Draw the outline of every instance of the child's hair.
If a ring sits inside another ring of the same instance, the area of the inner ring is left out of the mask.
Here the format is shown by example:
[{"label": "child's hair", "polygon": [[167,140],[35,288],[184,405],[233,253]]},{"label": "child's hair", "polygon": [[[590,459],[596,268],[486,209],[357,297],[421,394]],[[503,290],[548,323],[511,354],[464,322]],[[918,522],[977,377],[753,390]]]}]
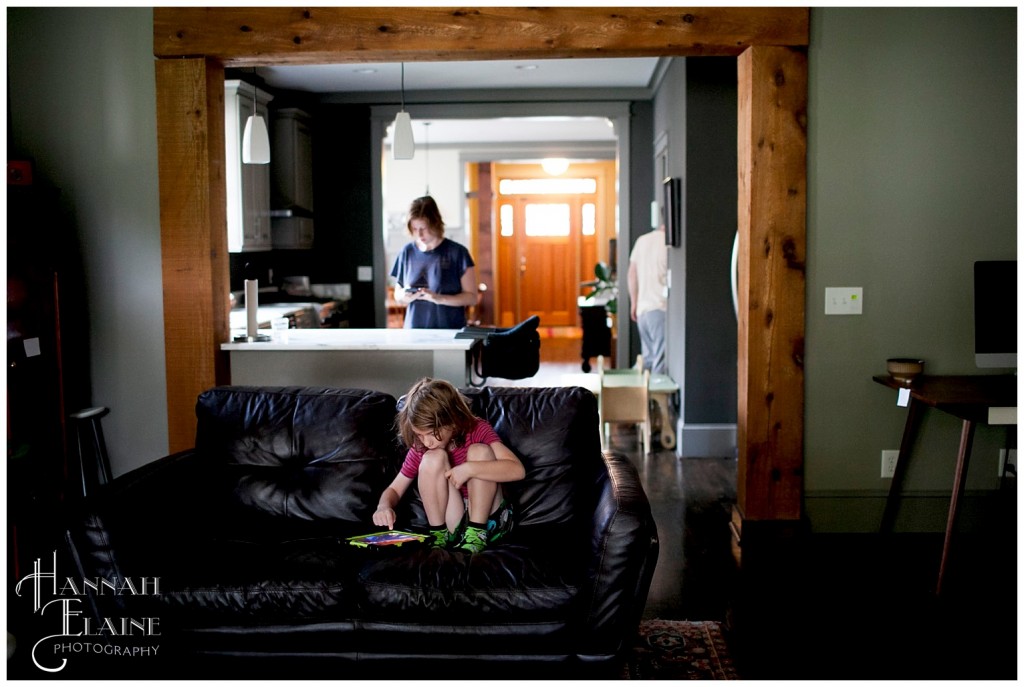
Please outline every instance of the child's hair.
[{"label": "child's hair", "polygon": [[468,434],[476,423],[476,419],[467,401],[451,383],[441,379],[422,378],[412,386],[405,396],[405,402],[398,414],[397,423],[399,433],[404,444],[411,448],[419,444],[415,430],[430,430],[436,434],[444,427],[453,427],[451,443],[455,446],[461,446]]}]

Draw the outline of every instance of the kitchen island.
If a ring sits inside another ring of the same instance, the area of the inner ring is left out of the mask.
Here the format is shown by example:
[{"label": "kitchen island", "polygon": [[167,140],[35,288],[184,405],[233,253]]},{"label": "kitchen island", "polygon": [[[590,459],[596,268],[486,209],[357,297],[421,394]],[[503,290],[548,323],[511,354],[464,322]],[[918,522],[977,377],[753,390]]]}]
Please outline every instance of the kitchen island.
[{"label": "kitchen island", "polygon": [[474,339],[455,339],[456,329],[290,329],[275,333],[275,339],[267,342],[234,342],[222,344],[221,348],[230,354],[231,384],[266,386],[323,386],[374,389],[400,397],[417,380],[426,376],[448,380],[458,387],[468,386],[470,382],[472,348],[480,342]]}]

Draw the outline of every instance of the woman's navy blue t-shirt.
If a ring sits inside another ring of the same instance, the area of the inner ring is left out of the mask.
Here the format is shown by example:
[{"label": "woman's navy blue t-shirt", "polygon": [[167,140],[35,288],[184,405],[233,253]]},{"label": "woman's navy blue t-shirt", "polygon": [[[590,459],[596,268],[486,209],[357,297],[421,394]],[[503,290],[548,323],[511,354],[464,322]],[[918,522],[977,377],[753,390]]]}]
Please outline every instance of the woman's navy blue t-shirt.
[{"label": "woman's navy blue t-shirt", "polygon": [[[422,251],[412,242],[408,243],[397,256],[391,274],[403,288],[426,288],[438,294],[451,295],[462,293],[461,279],[466,270],[475,265],[469,252],[464,246],[446,238],[434,250]],[[404,328],[424,328],[459,329],[466,325],[465,306],[446,306],[415,299],[407,307]]]}]

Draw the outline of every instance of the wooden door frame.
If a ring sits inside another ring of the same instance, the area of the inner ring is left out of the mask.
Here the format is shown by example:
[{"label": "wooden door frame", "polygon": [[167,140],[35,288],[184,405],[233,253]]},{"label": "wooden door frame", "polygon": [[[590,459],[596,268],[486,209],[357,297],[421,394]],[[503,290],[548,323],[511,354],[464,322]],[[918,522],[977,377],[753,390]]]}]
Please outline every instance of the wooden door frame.
[{"label": "wooden door frame", "polygon": [[737,509],[743,521],[796,520],[801,516],[803,448],[803,364],[806,234],[806,155],[808,8],[548,7],[483,8],[297,7],[154,7],[157,120],[169,451],[192,447],[195,434],[194,403],[199,392],[229,379],[228,363],[219,345],[228,338],[226,236],[223,127],[223,71],[225,67],[366,62],[660,56],[738,56],[738,203],[740,308],[738,342],[738,464]]},{"label": "wooden door frame", "polygon": [[[570,169],[558,178],[594,178],[597,183],[594,199],[598,229],[595,238],[595,261],[609,261],[608,240],[613,237],[615,214],[615,207],[618,203],[616,189],[617,173],[615,159],[587,161],[571,160]],[[539,163],[510,161],[492,163],[492,190],[494,207],[500,207],[506,197],[499,193],[498,187],[503,179],[528,179],[549,177]],[[496,322],[500,326],[509,326],[508,322],[500,322],[501,304],[505,302],[504,286],[500,280],[495,278],[494,291]],[[499,220],[491,229],[494,252],[494,272],[498,273],[501,241]],[[579,283],[593,278],[593,266],[578,262]],[[583,237],[578,235],[576,242],[577,261],[584,259]],[[586,289],[578,287],[573,292],[573,299],[586,294]],[[517,302],[515,321],[519,321],[525,317]],[[545,198],[544,194],[515,194],[516,198],[527,196],[538,198]],[[557,198],[579,197],[583,194],[556,195]],[[521,235],[517,230],[516,237],[517,252]]]}]

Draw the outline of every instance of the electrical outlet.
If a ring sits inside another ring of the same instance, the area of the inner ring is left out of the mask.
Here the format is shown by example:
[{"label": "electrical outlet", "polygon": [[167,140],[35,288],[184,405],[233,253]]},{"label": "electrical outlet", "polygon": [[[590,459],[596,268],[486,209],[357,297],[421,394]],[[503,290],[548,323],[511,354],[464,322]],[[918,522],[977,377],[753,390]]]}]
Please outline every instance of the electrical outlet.
[{"label": "electrical outlet", "polygon": [[[1007,460],[1007,449],[1000,449],[999,454],[999,477],[1008,476],[1016,477],[1016,449],[1009,449],[1009,457]],[[1007,469],[1007,464],[1009,465],[1009,469]]]},{"label": "electrical outlet", "polygon": [[881,453],[881,478],[893,478],[899,455],[899,450],[883,450]]}]

